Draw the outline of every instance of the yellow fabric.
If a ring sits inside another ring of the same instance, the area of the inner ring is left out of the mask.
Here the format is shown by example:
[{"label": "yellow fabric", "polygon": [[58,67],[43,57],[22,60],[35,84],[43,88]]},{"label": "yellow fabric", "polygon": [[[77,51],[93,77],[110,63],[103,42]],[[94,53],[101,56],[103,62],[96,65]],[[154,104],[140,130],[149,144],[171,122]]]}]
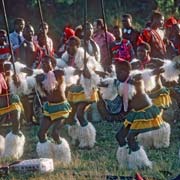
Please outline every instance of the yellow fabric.
[{"label": "yellow fabric", "polygon": [[13,103],[7,107],[1,108],[0,109],[0,116],[6,114],[6,113],[10,113],[12,111],[16,111],[14,110],[21,111],[23,108],[21,103]]},{"label": "yellow fabric", "polygon": [[169,107],[172,103],[171,98],[169,94],[161,94],[161,95],[154,99],[152,99],[153,104],[157,106],[158,107]]},{"label": "yellow fabric", "polygon": [[151,129],[151,128],[153,129],[155,127],[160,127],[163,123],[164,122],[162,118],[162,115],[163,111],[161,111],[161,112],[156,118],[150,119],[142,119],[134,120],[132,123],[126,120],[125,119],[124,126],[127,127],[129,125],[131,125],[130,129],[135,130],[140,129],[138,130],[143,129],[141,130],[146,129]]},{"label": "yellow fabric", "polygon": [[44,111],[44,115],[50,117],[51,120],[53,120],[66,116],[70,115],[69,114],[69,112],[65,111],[60,111],[53,113],[50,114],[46,111]]},{"label": "yellow fabric", "polygon": [[68,102],[66,100],[61,102],[56,103],[48,102],[49,107],[50,106],[57,105],[61,105],[65,103],[66,102]]},{"label": "yellow fabric", "polygon": [[80,102],[85,102],[83,101],[90,102],[97,102],[98,100],[99,99],[97,90],[93,90],[92,94],[90,98],[91,99],[87,99],[87,98],[84,92],[74,93],[76,92],[70,92],[69,90],[67,97],[68,101],[71,102],[75,103]]}]

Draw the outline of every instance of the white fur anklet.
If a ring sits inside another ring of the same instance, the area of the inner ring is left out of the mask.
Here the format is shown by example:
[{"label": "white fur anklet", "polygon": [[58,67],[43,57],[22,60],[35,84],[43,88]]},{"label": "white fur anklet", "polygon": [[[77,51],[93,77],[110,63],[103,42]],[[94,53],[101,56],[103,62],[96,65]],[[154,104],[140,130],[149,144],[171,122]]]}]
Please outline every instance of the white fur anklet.
[{"label": "white fur anklet", "polygon": [[124,147],[120,147],[119,145],[116,155],[119,165],[120,168],[122,169],[126,169],[128,166],[128,154],[129,150],[127,145],[122,146]]},{"label": "white fur anklet", "polygon": [[1,158],[3,154],[5,149],[5,138],[4,137],[0,135],[0,156]]},{"label": "white fur anklet", "polygon": [[133,151],[129,154],[128,155],[128,165],[129,169],[135,169],[148,168],[152,168],[152,163],[148,158],[145,151],[142,146],[141,146],[139,150],[135,151]]},{"label": "white fur anklet", "polygon": [[23,155],[24,149],[25,140],[25,136],[21,133],[21,136],[13,134],[12,132],[11,132],[7,134],[5,140],[5,148],[3,156],[6,157],[10,157],[14,159],[18,159]]},{"label": "white fur anklet", "polygon": [[38,155],[39,158],[54,158],[53,146],[51,142],[49,141],[47,141],[43,143],[38,142],[36,147],[36,151]]},{"label": "white fur anklet", "polygon": [[72,139],[72,144],[75,145],[78,139],[80,128],[79,122],[77,121],[78,122],[74,125],[68,125],[68,134]]},{"label": "white fur anklet", "polygon": [[79,135],[79,139],[80,145],[79,143],[79,148],[93,148],[94,145],[96,141],[96,131],[93,125],[91,124],[93,123],[88,122],[89,123],[85,126],[83,127],[81,126],[80,128]]},{"label": "white fur anklet", "polygon": [[62,140],[61,144],[53,144],[54,156],[55,160],[58,160],[65,164],[69,164],[71,161],[71,153],[69,145],[67,141],[65,140],[67,139],[61,138],[61,142]]},{"label": "white fur anklet", "polygon": [[164,123],[161,128],[154,131],[156,132],[152,132],[153,140],[155,149],[156,148],[165,148],[169,147],[170,141],[170,137],[171,129],[169,123],[165,122]]},{"label": "white fur anklet", "polygon": [[151,147],[159,149],[160,148],[165,148],[169,147],[170,141],[170,135],[171,131],[170,126],[167,122],[164,122],[164,124],[159,129],[150,131],[145,133],[140,134],[137,136],[138,140],[140,143],[140,144],[144,146],[144,147],[151,148]]}]

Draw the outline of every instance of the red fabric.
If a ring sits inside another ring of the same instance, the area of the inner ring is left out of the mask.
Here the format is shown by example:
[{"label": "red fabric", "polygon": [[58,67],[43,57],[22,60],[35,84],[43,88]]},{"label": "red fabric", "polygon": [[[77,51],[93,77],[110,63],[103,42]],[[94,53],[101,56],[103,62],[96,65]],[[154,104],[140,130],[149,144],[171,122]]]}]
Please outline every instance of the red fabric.
[{"label": "red fabric", "polygon": [[151,32],[149,28],[145,28],[147,29],[144,29],[140,36],[138,38],[137,45],[141,44],[143,42],[147,42],[148,44],[151,40]]},{"label": "red fabric", "polygon": [[7,90],[8,88],[8,87],[3,75],[0,73],[0,94],[4,93],[3,92],[3,90]]},{"label": "red fabric", "polygon": [[135,178],[137,180],[144,180],[144,178],[138,173],[136,173]]},{"label": "red fabric", "polygon": [[0,48],[0,54],[3,54],[10,53],[10,48],[8,47],[3,47],[5,48]]},{"label": "red fabric", "polygon": [[128,43],[129,41],[125,39],[124,39],[120,42],[122,43],[115,43],[115,44],[111,49],[112,54],[113,56],[112,58],[119,61],[126,60],[130,62],[131,60],[131,52],[132,46]]},{"label": "red fabric", "polygon": [[165,55],[166,49],[166,47],[164,43],[163,39],[161,39],[161,38],[157,31],[149,28],[146,28],[146,30],[145,28],[141,34],[138,39],[137,44],[138,45],[143,42],[149,43],[150,45],[153,44],[155,48],[164,53]]},{"label": "red fabric", "polygon": [[171,17],[167,19],[166,20],[164,24],[165,29],[166,28],[173,27],[171,26],[178,23],[176,19],[172,16],[173,17]]},{"label": "red fabric", "polygon": [[73,37],[75,35],[75,31],[72,29],[68,27],[67,26],[64,30],[65,36],[67,41],[72,35]]},{"label": "red fabric", "polygon": [[116,57],[115,59],[114,57],[115,62],[120,62],[127,61],[125,59]]}]

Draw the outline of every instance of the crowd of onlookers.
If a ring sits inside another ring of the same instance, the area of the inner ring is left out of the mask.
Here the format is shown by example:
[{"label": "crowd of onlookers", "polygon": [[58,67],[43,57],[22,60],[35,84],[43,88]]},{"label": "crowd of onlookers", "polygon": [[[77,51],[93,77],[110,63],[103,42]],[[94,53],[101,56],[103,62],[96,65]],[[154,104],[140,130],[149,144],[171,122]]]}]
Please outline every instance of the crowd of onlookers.
[{"label": "crowd of onlookers", "polygon": [[[150,57],[156,58],[167,59],[165,58],[171,59],[180,53],[180,45],[179,41],[180,35],[179,36],[180,28],[179,21],[174,17],[170,17],[165,20],[163,15],[160,12],[154,11],[149,21],[143,29],[139,31],[133,26],[132,17],[130,14],[126,14],[122,15],[121,20],[122,27],[116,25],[112,28],[112,32],[108,32],[108,27],[104,24],[102,19],[96,19],[93,23],[87,22],[86,25],[79,25],[74,29],[70,27],[65,27],[63,30],[63,35],[61,36],[58,48],[54,50],[53,41],[48,35],[49,28],[47,23],[40,24],[38,32],[35,33],[32,25],[24,22],[26,21],[22,18],[17,18],[14,22],[14,31],[10,35],[10,40],[17,60],[19,60],[31,68],[39,68],[42,57],[46,54],[61,58],[62,54],[66,51],[68,39],[72,36],[77,36],[81,41],[81,46],[86,48],[87,52],[92,56],[94,56],[97,61],[101,63],[105,70],[109,70],[111,64],[117,61],[126,60],[130,62],[135,58],[141,59],[141,69],[150,61]],[[0,30],[0,43],[2,54],[4,47],[7,46],[6,30]],[[148,54],[148,58],[147,56],[143,58],[143,52]],[[85,28],[87,32],[84,32]]]}]

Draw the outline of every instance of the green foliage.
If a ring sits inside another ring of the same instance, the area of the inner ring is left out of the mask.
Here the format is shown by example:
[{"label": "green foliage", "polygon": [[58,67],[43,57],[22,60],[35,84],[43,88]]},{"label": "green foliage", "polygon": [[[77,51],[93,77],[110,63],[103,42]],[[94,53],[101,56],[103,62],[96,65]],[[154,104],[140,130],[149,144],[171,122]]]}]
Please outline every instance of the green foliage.
[{"label": "green foliage", "polygon": [[159,6],[160,10],[162,10],[165,14],[166,15],[172,14],[173,13],[174,5],[174,0],[167,0],[169,1],[165,0],[157,0],[158,8]]},{"label": "green foliage", "polygon": [[55,0],[56,3],[68,3],[66,4],[70,5],[74,3],[74,0]]},{"label": "green foliage", "polygon": [[[54,0],[55,3],[65,3],[69,5],[71,5],[78,0]],[[29,4],[33,7],[37,5],[37,0],[29,0]],[[46,3],[53,3],[53,1],[49,0],[42,0],[39,2]]]}]

